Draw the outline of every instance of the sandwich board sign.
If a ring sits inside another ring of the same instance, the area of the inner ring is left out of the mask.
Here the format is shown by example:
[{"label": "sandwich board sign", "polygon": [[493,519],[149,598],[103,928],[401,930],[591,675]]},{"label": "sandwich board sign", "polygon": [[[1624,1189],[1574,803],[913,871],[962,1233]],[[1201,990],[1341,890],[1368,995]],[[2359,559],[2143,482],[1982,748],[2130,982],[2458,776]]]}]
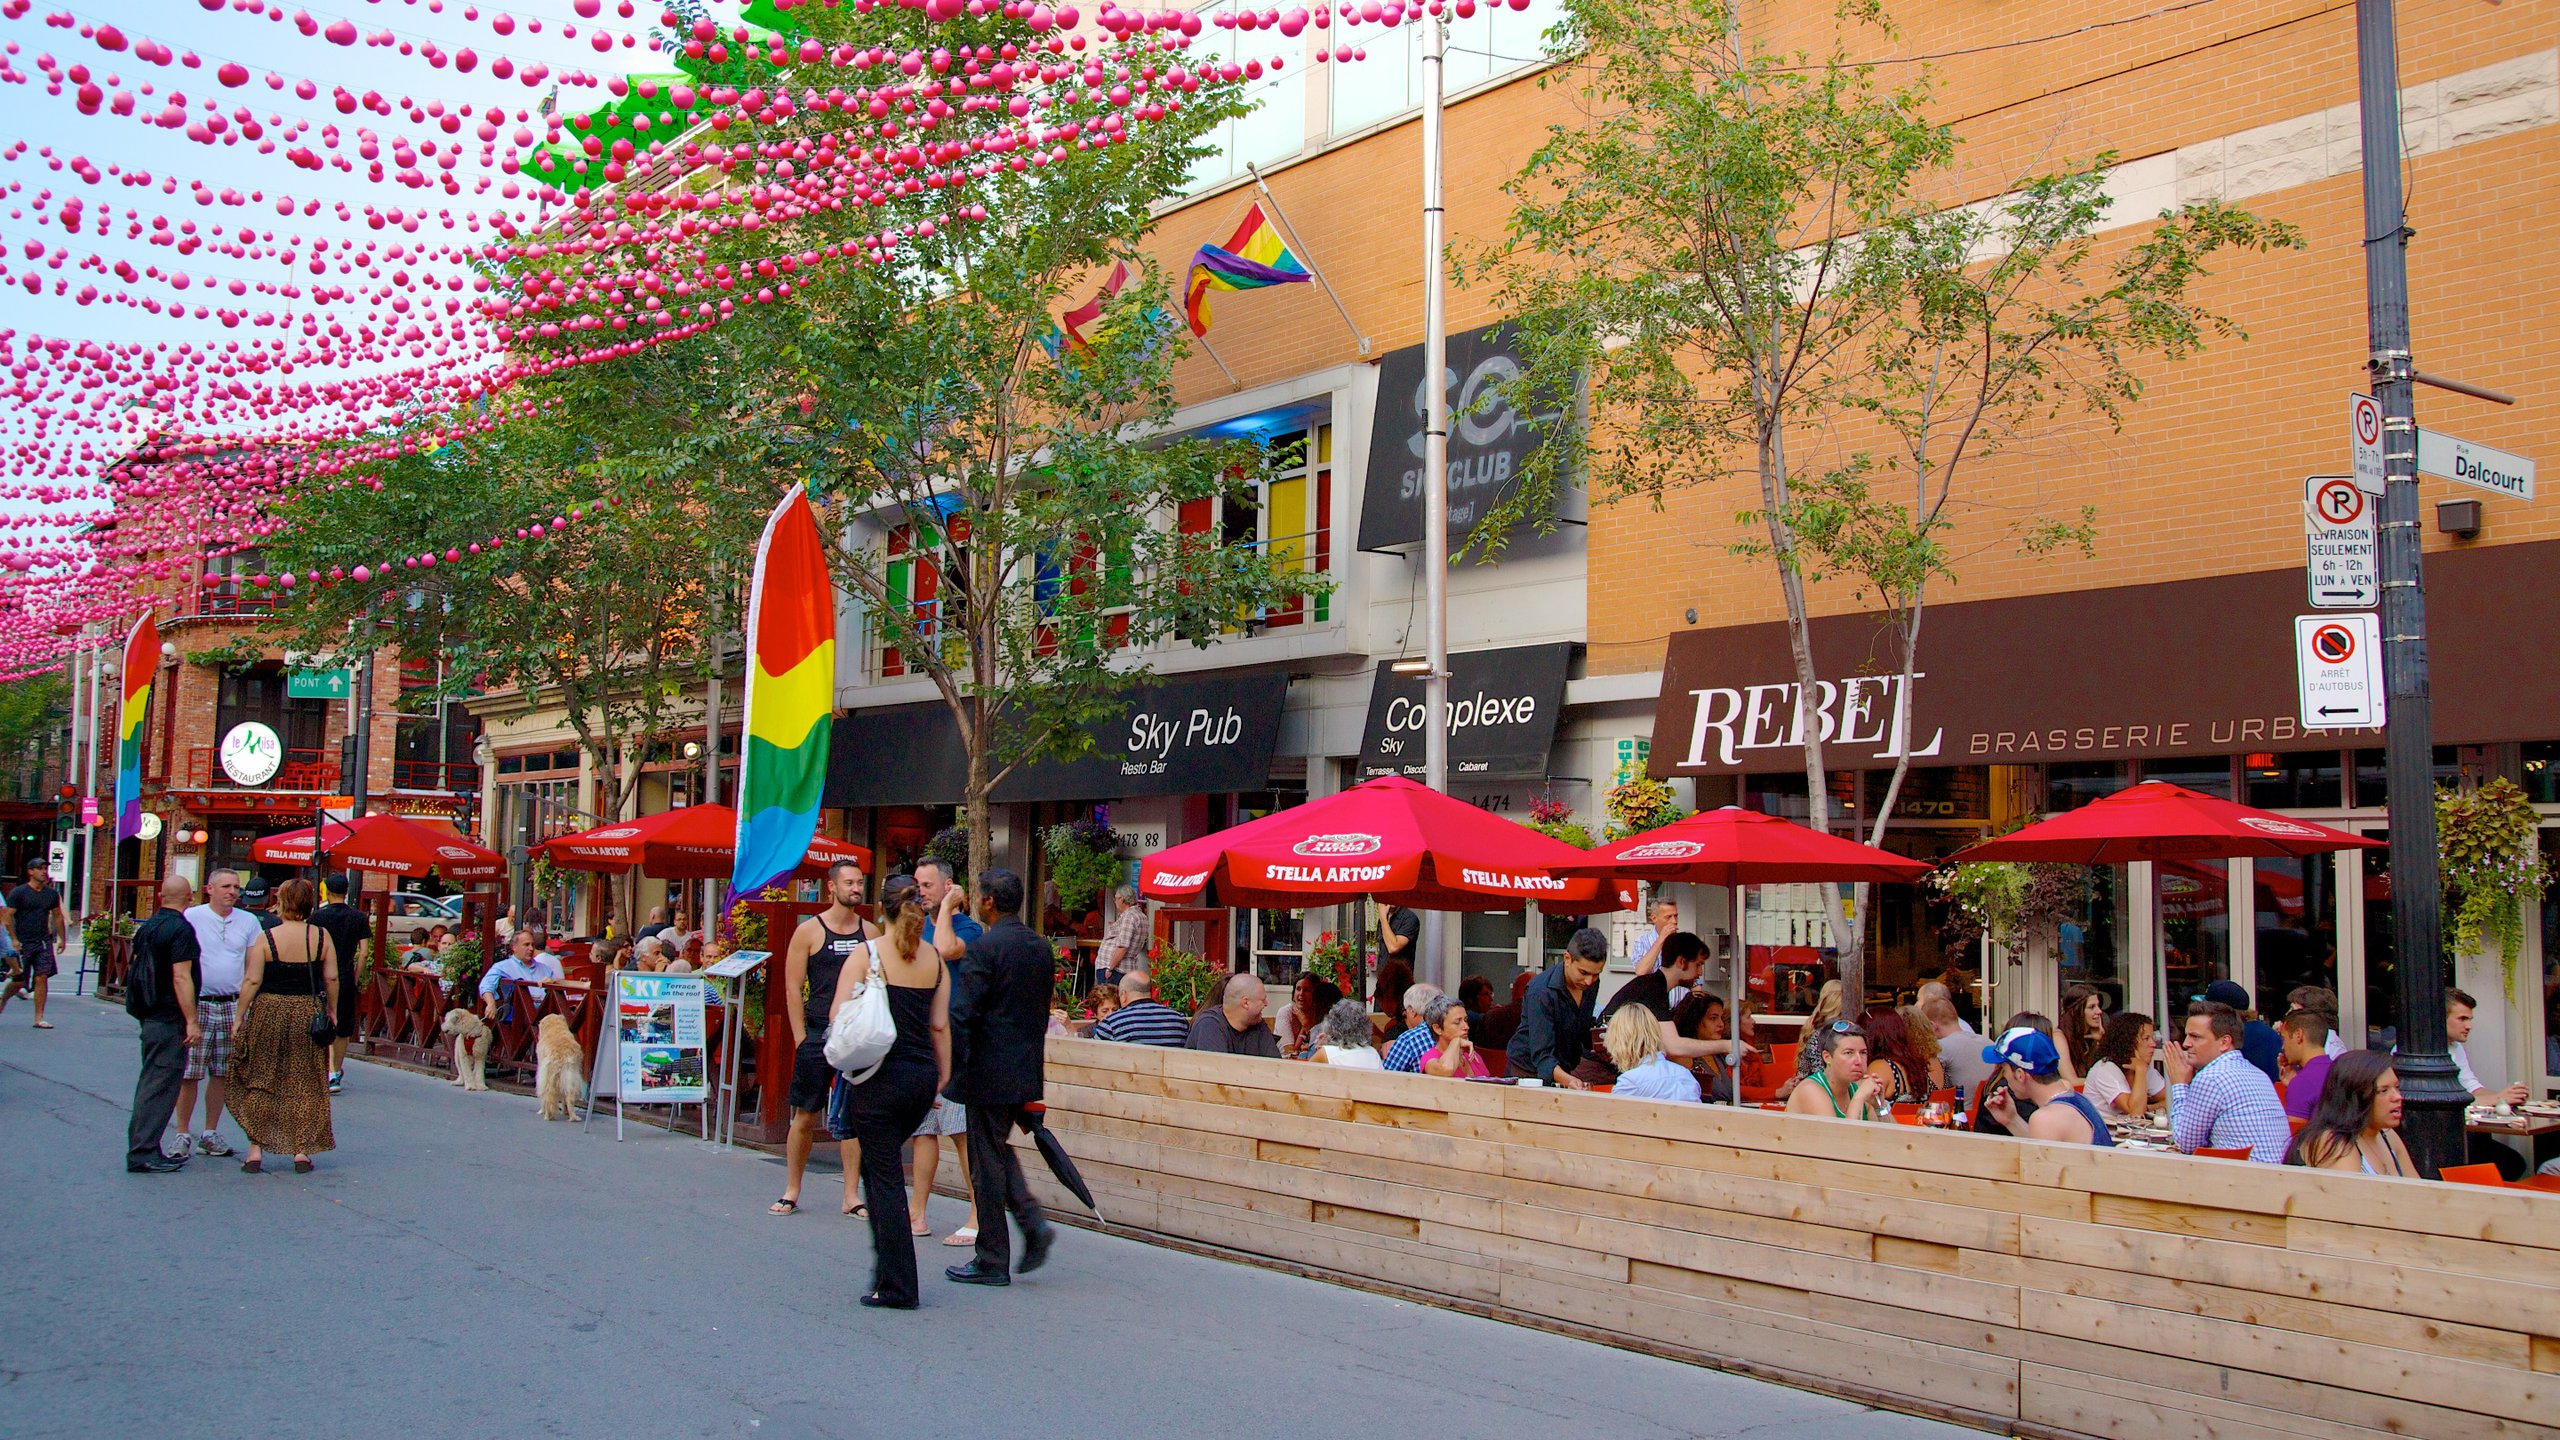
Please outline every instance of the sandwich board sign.
[{"label": "sandwich board sign", "polygon": [[2307,480],[2305,510],[2308,598],[2314,609],[2371,609],[2379,604],[2378,535],[2378,503],[2347,476],[2312,476]]},{"label": "sandwich board sign", "polygon": [[608,972],[606,988],[611,1006],[599,1031],[599,1042],[590,1083],[589,1119],[598,1100],[611,1099],[615,1104],[619,1140],[623,1107],[632,1104],[702,1105],[708,1094],[705,982],[703,976],[617,971]]},{"label": "sandwich board sign", "polygon": [[2307,730],[2376,729],[2386,722],[2379,616],[2370,611],[2297,616],[2296,620],[2300,721]]}]

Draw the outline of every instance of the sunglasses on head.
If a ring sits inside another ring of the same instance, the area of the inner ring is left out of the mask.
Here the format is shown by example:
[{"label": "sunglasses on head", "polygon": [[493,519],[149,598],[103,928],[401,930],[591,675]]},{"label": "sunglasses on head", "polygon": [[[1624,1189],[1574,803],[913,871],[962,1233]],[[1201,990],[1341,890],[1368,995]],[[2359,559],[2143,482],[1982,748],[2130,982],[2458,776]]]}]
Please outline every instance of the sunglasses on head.
[{"label": "sunglasses on head", "polygon": [[1839,1034],[1848,1034],[1856,1031],[1856,1026],[1846,1021],[1836,1020],[1830,1024],[1831,1032]]}]

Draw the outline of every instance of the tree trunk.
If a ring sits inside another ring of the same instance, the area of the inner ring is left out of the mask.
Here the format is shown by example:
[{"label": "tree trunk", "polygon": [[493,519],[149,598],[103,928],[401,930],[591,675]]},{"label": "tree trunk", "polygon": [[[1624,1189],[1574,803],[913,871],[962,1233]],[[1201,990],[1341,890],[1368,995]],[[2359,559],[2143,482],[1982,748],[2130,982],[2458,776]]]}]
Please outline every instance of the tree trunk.
[{"label": "tree trunk", "polygon": [[973,727],[974,741],[968,748],[968,776],[965,794],[965,822],[967,826],[969,884],[975,886],[991,866],[991,846],[990,765],[984,738],[984,727]]},{"label": "tree trunk", "polygon": [[[1801,575],[1795,564],[1796,542],[1782,512],[1788,498],[1783,437],[1772,427],[1762,432],[1758,459],[1765,514],[1786,607],[1789,642],[1798,689],[1796,722],[1801,739],[1808,790],[1808,825],[1827,834],[1829,817],[1826,772],[1820,722],[1815,700],[1819,684],[1810,643],[1809,614]],[[1853,1018],[1863,1010],[1865,968],[1848,923],[1837,884],[1819,885],[1830,935],[1837,947],[1843,1018]],[[1737,952],[1748,959],[1743,937],[1736,936]]]}]

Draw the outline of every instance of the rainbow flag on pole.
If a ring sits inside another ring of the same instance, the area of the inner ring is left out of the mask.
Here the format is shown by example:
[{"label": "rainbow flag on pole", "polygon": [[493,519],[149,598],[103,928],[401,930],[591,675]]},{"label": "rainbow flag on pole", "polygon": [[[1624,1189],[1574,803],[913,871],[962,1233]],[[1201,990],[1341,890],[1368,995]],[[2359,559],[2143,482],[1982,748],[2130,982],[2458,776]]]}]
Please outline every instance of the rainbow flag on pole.
[{"label": "rainbow flag on pole", "polygon": [[141,826],[142,740],[153,684],[161,657],[161,642],[152,614],[147,610],[131,632],[125,645],[120,676],[123,688],[119,722],[116,770],[116,841],[137,837]]},{"label": "rainbow flag on pole", "polygon": [[1313,275],[1287,246],[1258,203],[1251,207],[1225,246],[1203,245],[1195,254],[1186,283],[1185,310],[1193,335],[1204,338],[1210,326],[1209,293],[1213,290],[1241,291],[1309,281]]},{"label": "rainbow flag on pole", "polygon": [[732,894],[749,897],[798,867],[815,835],[829,755],[835,681],[834,602],[823,537],[803,486],[794,486],[775,509],[760,539],[753,578],[747,634],[749,644]]}]

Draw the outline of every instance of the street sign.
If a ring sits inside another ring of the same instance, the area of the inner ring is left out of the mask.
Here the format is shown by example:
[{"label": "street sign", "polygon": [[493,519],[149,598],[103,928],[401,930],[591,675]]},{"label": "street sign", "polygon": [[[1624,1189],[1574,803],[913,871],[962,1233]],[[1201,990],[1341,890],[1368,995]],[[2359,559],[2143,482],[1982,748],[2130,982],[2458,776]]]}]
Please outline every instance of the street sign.
[{"label": "street sign", "polygon": [[2297,663],[2301,724],[2307,729],[2321,730],[2378,728],[2385,723],[2385,697],[2378,616],[2371,612],[2297,616]]},{"label": "street sign", "polygon": [[2378,605],[2380,589],[2378,559],[2378,503],[2358,486],[2351,476],[2311,476],[2306,483],[2305,515],[2309,603],[2316,609],[2369,609]]},{"label": "street sign", "polygon": [[350,673],[346,668],[320,670],[294,670],[287,674],[287,697],[292,699],[343,700],[350,694]]},{"label": "street sign", "polygon": [[2378,398],[2365,394],[2350,394],[2350,426],[2353,455],[2353,483],[2368,494],[2379,498],[2384,492],[2386,476],[2382,438],[2384,429],[2382,408]]},{"label": "street sign", "polygon": [[2536,465],[2533,460],[2421,428],[2418,433],[2417,468],[2422,472],[2482,488],[2505,497],[2530,501],[2535,498]]}]

